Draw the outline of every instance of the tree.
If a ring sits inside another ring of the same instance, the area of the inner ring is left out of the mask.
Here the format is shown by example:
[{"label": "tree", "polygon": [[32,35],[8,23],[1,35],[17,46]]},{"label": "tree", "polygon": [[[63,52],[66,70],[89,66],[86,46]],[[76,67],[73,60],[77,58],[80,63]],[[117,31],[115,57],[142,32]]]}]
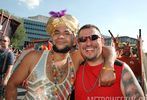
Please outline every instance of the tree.
[{"label": "tree", "polygon": [[14,48],[20,48],[18,49],[22,48],[26,37],[26,32],[24,27],[23,20],[21,19],[19,19],[21,23],[17,29],[11,40],[12,42],[11,41],[12,46],[16,47]]},{"label": "tree", "polygon": [[[15,33],[11,38],[11,43],[13,47],[18,48],[20,49],[23,45],[24,43],[25,37],[26,39],[26,34],[24,26],[23,22],[24,24],[24,22],[22,18],[19,18],[11,14],[13,19],[14,19],[21,23],[15,32]],[[4,14],[9,15],[10,15],[10,13],[8,11],[1,9],[0,8],[0,12],[4,12]]]}]

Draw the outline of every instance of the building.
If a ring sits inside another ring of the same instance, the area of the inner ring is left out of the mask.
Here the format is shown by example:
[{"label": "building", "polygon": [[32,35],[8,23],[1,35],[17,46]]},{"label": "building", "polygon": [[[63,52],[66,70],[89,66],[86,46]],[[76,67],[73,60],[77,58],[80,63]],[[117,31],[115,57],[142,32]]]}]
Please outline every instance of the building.
[{"label": "building", "polygon": [[105,45],[110,46],[112,41],[111,37],[109,36],[103,35],[104,39]]},{"label": "building", "polygon": [[50,40],[50,37],[47,33],[45,29],[48,18],[48,17],[40,15],[36,16],[34,16],[26,18],[23,18],[24,22],[24,27],[26,31],[27,37],[25,40],[25,42],[28,42],[36,40]]},{"label": "building", "polygon": [[20,24],[20,23],[17,18],[12,15],[9,13],[2,10],[0,10],[0,38],[2,35],[6,35],[9,36],[10,39],[14,34],[16,30]]},{"label": "building", "polygon": [[[132,46],[136,46],[134,45],[137,44],[137,39],[127,36],[119,36],[121,37],[117,37],[116,40],[117,38],[120,43],[124,43],[129,42]],[[104,37],[105,39],[105,44],[107,45],[111,45],[112,43],[112,38],[107,36],[108,37]]]},{"label": "building", "polygon": [[28,18],[37,20],[44,23],[48,23],[47,22],[49,18],[49,17],[41,15],[36,15],[38,16],[32,16],[28,17]]}]

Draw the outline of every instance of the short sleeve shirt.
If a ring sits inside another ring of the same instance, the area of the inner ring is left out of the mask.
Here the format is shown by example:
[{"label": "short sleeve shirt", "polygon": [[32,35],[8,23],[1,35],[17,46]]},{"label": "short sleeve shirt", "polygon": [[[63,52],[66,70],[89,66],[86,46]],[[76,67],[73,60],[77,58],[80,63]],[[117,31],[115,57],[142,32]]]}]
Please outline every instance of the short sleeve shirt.
[{"label": "short sleeve shirt", "polygon": [[[13,52],[11,51],[8,52],[8,51],[2,55],[0,55],[0,75],[1,75],[7,71],[9,65],[13,65],[14,63],[14,61],[15,57]],[[4,71],[2,73],[2,69],[6,55],[7,55],[6,63],[4,67]]]}]

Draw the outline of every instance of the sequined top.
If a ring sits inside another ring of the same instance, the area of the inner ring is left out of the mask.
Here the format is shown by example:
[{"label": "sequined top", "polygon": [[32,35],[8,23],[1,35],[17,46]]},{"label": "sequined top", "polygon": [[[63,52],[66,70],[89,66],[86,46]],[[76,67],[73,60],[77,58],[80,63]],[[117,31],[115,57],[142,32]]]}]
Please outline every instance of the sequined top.
[{"label": "sequined top", "polygon": [[70,56],[67,57],[69,58],[68,65],[68,73],[66,77],[62,83],[56,84],[55,84],[51,81],[49,79],[46,74],[46,67],[47,59],[49,52],[50,51],[44,51],[39,61],[36,65],[31,73],[28,78],[28,90],[24,98],[24,100],[67,100],[67,99],[71,93],[74,80],[75,74],[75,72],[72,61]]}]

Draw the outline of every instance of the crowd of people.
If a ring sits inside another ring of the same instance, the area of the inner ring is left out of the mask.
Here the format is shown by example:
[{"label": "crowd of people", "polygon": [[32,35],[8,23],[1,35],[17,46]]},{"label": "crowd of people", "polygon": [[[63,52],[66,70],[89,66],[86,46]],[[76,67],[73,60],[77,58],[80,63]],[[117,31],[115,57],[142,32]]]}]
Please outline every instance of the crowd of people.
[{"label": "crowd of people", "polygon": [[[2,81],[0,86],[3,87],[0,91],[1,100],[3,95],[6,100],[17,100],[17,87],[23,84],[23,87],[27,89],[27,91],[23,99],[26,100],[67,100],[71,99],[82,100],[89,100],[92,98],[98,98],[102,97],[102,99],[109,97],[110,99],[117,98],[125,99],[126,98],[132,98],[135,100],[144,100],[144,95],[142,89],[139,84],[133,73],[127,64],[123,62],[116,60],[116,55],[115,51],[113,47],[108,47],[104,45],[104,40],[99,29],[95,25],[87,24],[79,29],[79,23],[77,19],[73,16],[65,13],[65,10],[60,12],[50,12],[51,16],[47,23],[46,30],[50,35],[52,39],[52,49],[48,50],[45,49],[37,51],[35,50],[31,50],[23,55],[19,61],[17,69],[13,73],[10,78],[11,70],[14,63],[14,55],[11,50],[8,49],[8,45],[10,44],[10,39],[6,36],[0,40],[0,45],[1,51],[0,56],[5,55],[5,57],[0,60],[0,73]],[[5,58],[8,58],[8,64],[5,64]],[[4,49],[4,44],[7,45]],[[7,54],[2,52],[7,51]],[[8,68],[3,71],[3,68]],[[7,65],[7,67],[4,66]]]}]

